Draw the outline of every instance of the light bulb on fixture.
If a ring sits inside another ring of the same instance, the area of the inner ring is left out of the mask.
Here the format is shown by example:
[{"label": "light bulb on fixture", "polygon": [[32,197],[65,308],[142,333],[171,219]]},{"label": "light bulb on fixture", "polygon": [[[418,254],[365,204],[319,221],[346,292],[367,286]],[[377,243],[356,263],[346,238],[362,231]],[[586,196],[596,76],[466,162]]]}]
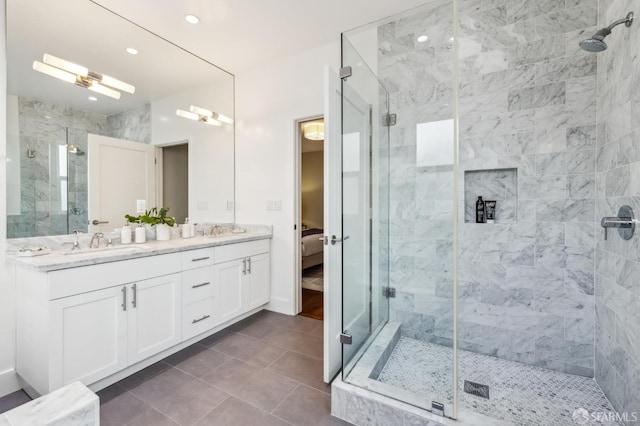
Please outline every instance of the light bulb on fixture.
[{"label": "light bulb on fixture", "polygon": [[33,69],[70,83],[74,84],[115,99],[120,99],[121,95],[116,89],[124,91],[132,94],[136,91],[134,86],[123,82],[107,75],[103,75],[90,70],[87,68],[69,61],[47,54],[43,54],[43,63],[34,60]]},{"label": "light bulb on fixture", "polygon": [[176,115],[189,119],[196,121],[219,127],[222,123],[212,118],[205,115],[192,112],[186,111],[179,109],[176,110]]},{"label": "light bulb on fixture", "polygon": [[200,20],[197,16],[189,14],[185,15],[185,20],[189,23],[194,25],[199,23],[200,21]]},{"label": "light bulb on fixture", "polygon": [[126,52],[132,55],[137,55],[139,53],[138,50],[132,47],[128,47],[127,49],[126,47]]},{"label": "light bulb on fixture", "polygon": [[192,105],[190,107],[190,111],[194,113],[210,117],[215,120],[221,122],[229,124],[233,124],[233,119],[222,114],[203,108]]},{"label": "light bulb on fixture", "polygon": [[304,126],[304,138],[311,140],[324,140],[324,123],[311,123]]}]

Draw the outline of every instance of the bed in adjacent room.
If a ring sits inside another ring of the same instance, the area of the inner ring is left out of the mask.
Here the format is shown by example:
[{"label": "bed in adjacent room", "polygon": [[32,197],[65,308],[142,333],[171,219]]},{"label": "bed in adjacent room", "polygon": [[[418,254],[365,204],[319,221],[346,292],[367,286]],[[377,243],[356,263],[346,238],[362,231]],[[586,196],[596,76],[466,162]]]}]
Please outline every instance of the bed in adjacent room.
[{"label": "bed in adjacent room", "polygon": [[302,237],[301,241],[302,245],[302,268],[303,270],[323,263],[323,229],[313,228],[315,229],[302,230]]}]

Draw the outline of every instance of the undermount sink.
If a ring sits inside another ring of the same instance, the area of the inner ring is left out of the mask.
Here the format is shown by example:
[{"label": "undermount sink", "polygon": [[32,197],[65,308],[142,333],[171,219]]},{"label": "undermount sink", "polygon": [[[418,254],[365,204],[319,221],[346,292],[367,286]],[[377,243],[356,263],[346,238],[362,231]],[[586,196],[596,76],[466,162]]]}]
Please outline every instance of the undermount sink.
[{"label": "undermount sink", "polygon": [[82,249],[68,250],[63,252],[64,255],[76,255],[96,253],[115,252],[121,253],[134,252],[138,251],[147,247],[147,246],[138,245],[134,246],[115,246],[95,248],[86,248]]}]

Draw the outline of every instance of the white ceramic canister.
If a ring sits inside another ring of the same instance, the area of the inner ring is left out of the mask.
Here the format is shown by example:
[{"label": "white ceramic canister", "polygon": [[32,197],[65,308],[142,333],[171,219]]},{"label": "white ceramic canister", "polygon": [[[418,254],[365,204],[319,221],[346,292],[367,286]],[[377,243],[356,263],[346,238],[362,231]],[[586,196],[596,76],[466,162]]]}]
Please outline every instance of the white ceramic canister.
[{"label": "white ceramic canister", "polygon": [[132,229],[128,223],[121,228],[120,233],[120,240],[121,244],[130,244],[132,241]]},{"label": "white ceramic canister", "polygon": [[139,224],[135,229],[135,242],[138,243],[145,243],[146,241],[146,227],[141,224]]}]

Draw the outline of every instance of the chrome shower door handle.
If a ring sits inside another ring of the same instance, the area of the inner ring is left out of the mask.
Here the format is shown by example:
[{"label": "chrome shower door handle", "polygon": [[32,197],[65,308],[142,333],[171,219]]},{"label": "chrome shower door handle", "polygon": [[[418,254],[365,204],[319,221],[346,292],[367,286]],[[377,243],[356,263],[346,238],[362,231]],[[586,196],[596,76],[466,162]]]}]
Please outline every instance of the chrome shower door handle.
[{"label": "chrome shower door handle", "polygon": [[622,239],[627,240],[631,239],[634,233],[636,225],[635,217],[633,211],[630,206],[625,205],[620,208],[616,217],[603,217],[601,220],[601,225],[604,229],[604,239],[607,240],[608,234],[608,228],[618,228],[619,235]]},{"label": "chrome shower door handle", "polygon": [[95,219],[92,221],[92,225],[108,224],[110,222],[108,221],[102,221]]},{"label": "chrome shower door handle", "polygon": [[350,236],[345,236],[342,238],[338,238],[334,235],[332,235],[331,240],[331,245],[335,245],[336,243],[345,241],[350,238],[348,237]]}]

